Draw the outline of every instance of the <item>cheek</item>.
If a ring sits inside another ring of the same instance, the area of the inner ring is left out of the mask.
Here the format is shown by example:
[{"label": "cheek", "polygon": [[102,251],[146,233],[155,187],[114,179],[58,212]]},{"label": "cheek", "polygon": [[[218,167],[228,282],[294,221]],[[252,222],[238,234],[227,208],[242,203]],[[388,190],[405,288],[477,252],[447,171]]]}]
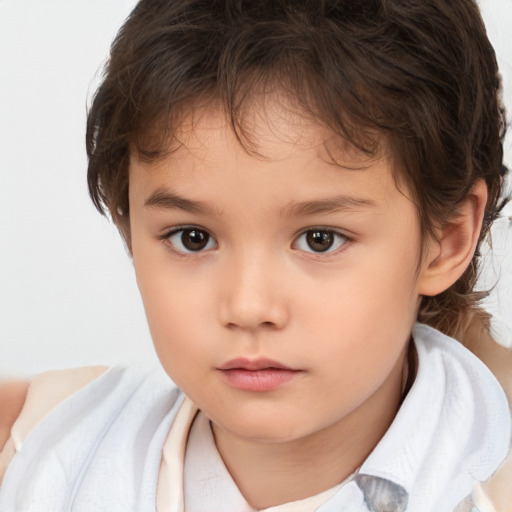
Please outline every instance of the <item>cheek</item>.
[{"label": "cheek", "polygon": [[[139,286],[148,322],[155,344],[160,344],[164,342],[176,344],[188,334],[197,331],[202,323],[198,320],[202,317],[199,304],[200,298],[191,289],[189,293],[184,292],[183,287],[175,282],[168,282],[159,275],[155,280],[139,281]],[[180,293],[176,292],[179,288]]]},{"label": "cheek", "polygon": [[357,265],[350,265],[339,273],[335,280],[320,290],[312,291],[310,299],[298,316],[304,320],[309,319],[306,325],[301,325],[306,334],[305,339],[314,339],[316,347],[322,345],[322,352],[313,357],[323,358],[323,364],[329,367],[333,376],[342,366],[344,374],[339,378],[349,386],[374,375],[375,380],[380,380],[394,365],[409,337],[412,324],[416,318],[417,302],[415,271],[416,256],[411,254],[402,255],[400,250],[386,253],[382,252],[380,258],[364,258],[359,252]]},{"label": "cheek", "polygon": [[188,300],[181,293],[178,299],[177,294],[168,290],[163,290],[161,284],[150,290],[145,290],[142,294],[148,323],[156,353],[164,370],[180,388],[188,393],[191,375],[199,386],[207,369],[203,363],[211,360],[210,349],[207,343],[208,334],[204,332],[204,326],[198,306],[197,301]]},{"label": "cheek", "polygon": [[190,306],[205,296],[205,288],[201,289],[199,280],[194,278],[194,273],[187,273],[186,268],[180,265],[172,264],[171,256],[161,243],[139,236],[133,235],[133,261],[138,286],[150,323],[168,323],[181,320],[183,312],[190,312],[194,310]]},{"label": "cheek", "polygon": [[201,348],[197,345],[204,339],[208,339],[204,330],[206,312],[203,301],[207,300],[205,287],[198,284],[197,280],[189,279],[182,273],[174,273],[170,270],[170,266],[159,258],[152,257],[135,246],[134,255],[134,265],[139,289],[143,302],[148,323],[155,348],[165,369],[169,371],[168,365],[176,366],[185,363],[185,359],[194,357],[194,350],[200,352]]},{"label": "cheek", "polygon": [[417,299],[415,268],[410,259],[376,258],[367,258],[358,254],[358,262],[347,266],[319,285],[312,284],[306,293],[296,290],[295,297],[308,296],[300,316],[316,318],[319,327],[331,326],[335,329],[339,329],[339,334],[356,329],[364,332],[383,328],[378,324],[389,321],[407,322],[410,317],[409,313],[415,310]]}]

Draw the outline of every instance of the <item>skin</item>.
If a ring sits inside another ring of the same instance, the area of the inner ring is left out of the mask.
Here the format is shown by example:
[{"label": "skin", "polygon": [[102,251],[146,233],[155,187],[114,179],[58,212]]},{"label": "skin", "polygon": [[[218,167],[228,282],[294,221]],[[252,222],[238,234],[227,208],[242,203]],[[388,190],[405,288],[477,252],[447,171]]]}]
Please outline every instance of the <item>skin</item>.
[{"label": "skin", "polygon": [[[155,347],[166,372],[212,421],[217,447],[227,467],[247,501],[255,508],[264,508],[314,495],[342,481],[360,465],[387,430],[399,407],[406,356],[428,264],[421,259],[421,239],[416,210],[407,193],[396,188],[389,159],[383,156],[369,160],[346,146],[337,157],[345,167],[328,162],[324,142],[330,137],[323,129],[275,103],[267,108],[265,117],[252,119],[251,130],[260,156],[250,155],[242,148],[220,112],[206,111],[181,127],[181,146],[159,162],[144,163],[133,157],[130,168],[130,218],[133,261]],[[298,371],[292,380],[267,393],[236,389],[227,383],[218,368],[228,361],[238,358],[270,358]],[[318,254],[307,245],[304,231],[315,228],[339,232],[332,250]],[[203,251],[186,252],[176,228],[193,226],[212,237]]]},{"label": "skin", "polygon": [[0,383],[0,450],[2,449],[10,436],[10,430],[20,413],[24,404],[29,384],[25,381],[14,380],[1,382]]}]

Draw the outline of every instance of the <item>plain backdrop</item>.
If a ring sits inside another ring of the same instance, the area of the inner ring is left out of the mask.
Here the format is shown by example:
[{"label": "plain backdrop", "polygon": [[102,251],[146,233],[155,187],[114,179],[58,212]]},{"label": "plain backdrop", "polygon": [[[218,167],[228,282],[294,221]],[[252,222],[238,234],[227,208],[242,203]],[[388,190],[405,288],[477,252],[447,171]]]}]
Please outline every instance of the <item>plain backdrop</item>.
[{"label": "plain backdrop", "polygon": [[[87,100],[94,91],[112,39],[135,2],[131,0],[0,0],[0,376],[31,375],[46,369],[94,364],[151,363],[155,358],[130,262],[116,230],[94,210],[87,193],[84,139]],[[493,259],[487,259],[484,282],[492,286],[499,279],[487,306],[512,326],[512,228],[505,218],[495,230]],[[505,84],[505,100],[512,113],[512,0],[482,0],[481,5],[491,38],[497,51]],[[510,135],[506,147],[506,162],[512,164],[512,144]]]}]

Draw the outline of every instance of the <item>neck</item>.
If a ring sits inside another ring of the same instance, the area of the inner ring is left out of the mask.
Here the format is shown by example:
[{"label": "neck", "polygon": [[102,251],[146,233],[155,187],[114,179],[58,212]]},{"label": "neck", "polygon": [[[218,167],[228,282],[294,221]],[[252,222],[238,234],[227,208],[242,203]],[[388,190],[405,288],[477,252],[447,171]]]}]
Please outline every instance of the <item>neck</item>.
[{"label": "neck", "polygon": [[402,358],[393,374],[377,391],[358,407],[339,421],[307,436],[284,442],[268,442],[237,437],[213,424],[213,430],[218,450],[229,472],[248,503],[255,509],[263,509],[306,498],[322,492],[340,483],[357,470],[386,432],[393,420],[400,404],[403,390],[402,373],[406,358]]}]

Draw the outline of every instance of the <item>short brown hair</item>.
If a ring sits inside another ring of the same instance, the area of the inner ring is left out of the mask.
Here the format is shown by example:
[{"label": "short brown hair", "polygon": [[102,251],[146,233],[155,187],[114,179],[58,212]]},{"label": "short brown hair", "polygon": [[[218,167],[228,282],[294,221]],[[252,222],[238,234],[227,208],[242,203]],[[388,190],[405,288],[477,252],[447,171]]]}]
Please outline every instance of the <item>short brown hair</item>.
[{"label": "short brown hair", "polygon": [[[250,146],[250,135],[243,128],[244,110],[256,88],[278,87],[299,104],[303,112],[370,155],[377,150],[379,136],[388,142],[399,178],[403,178],[414,196],[424,237],[452,217],[478,179],[485,179],[489,195],[480,242],[499,213],[505,170],[502,161],[502,143],[505,131],[505,116],[500,100],[500,82],[495,55],[476,4],[473,0],[148,0],[140,0],[114,40],[102,82],[90,108],[87,127],[88,181],[92,201],[101,212],[109,212],[129,246],[130,242],[128,179],[130,151],[149,161],[162,155],[183,110],[209,99],[220,100],[242,145]],[[453,286],[436,297],[424,297],[420,310],[420,319],[451,335],[457,333],[463,313],[473,307],[482,295],[475,292],[479,257],[478,249],[469,268]]]}]

